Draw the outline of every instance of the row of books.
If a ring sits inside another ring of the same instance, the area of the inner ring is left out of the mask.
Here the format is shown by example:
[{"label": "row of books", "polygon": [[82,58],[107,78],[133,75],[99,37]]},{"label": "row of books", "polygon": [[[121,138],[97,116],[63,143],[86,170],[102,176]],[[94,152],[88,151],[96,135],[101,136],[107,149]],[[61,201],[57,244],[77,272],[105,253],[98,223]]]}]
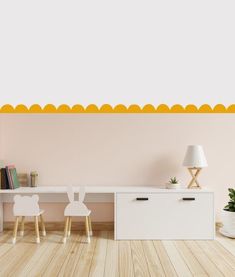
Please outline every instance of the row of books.
[{"label": "row of books", "polygon": [[15,189],[19,187],[20,186],[19,183],[16,169],[14,165],[10,165],[0,169],[0,189]]}]

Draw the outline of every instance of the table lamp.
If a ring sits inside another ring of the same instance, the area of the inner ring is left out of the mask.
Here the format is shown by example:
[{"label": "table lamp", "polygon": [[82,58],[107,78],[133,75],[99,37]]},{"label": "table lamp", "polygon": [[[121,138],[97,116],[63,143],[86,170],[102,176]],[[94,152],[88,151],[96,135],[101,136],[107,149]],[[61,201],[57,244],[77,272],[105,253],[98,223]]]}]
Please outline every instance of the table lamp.
[{"label": "table lamp", "polygon": [[198,176],[203,168],[208,166],[207,162],[203,149],[201,145],[189,145],[187,148],[187,149],[183,163],[183,166],[187,167],[191,176],[192,176],[192,180],[190,182],[188,186],[188,188],[201,188],[197,180]]}]

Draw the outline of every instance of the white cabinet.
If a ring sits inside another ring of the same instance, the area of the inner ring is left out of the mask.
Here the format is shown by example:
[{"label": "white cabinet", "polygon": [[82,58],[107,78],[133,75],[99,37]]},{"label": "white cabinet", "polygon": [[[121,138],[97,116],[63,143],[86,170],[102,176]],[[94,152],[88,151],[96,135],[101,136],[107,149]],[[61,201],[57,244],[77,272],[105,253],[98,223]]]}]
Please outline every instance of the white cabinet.
[{"label": "white cabinet", "polygon": [[[213,191],[205,189],[191,189],[171,190],[148,186],[87,186],[86,189],[87,196],[86,200],[90,202],[112,202],[114,195],[115,209],[115,239],[180,239],[184,240],[189,239],[213,239],[215,230],[214,215],[214,196]],[[67,202],[67,187],[59,186],[40,186],[38,187],[23,187],[13,190],[0,190],[0,233],[3,228],[3,203],[12,203],[14,195],[18,194],[23,195],[39,194],[40,198],[40,202],[48,203],[55,202]],[[79,187],[74,187],[75,191],[78,192]]]},{"label": "white cabinet", "polygon": [[175,239],[189,240],[200,239],[214,239],[215,226],[214,217],[214,196],[213,192],[206,192],[202,191],[194,192],[175,192],[145,193],[116,193],[115,210],[116,222],[115,227],[116,235],[116,239],[138,240],[151,239]]}]

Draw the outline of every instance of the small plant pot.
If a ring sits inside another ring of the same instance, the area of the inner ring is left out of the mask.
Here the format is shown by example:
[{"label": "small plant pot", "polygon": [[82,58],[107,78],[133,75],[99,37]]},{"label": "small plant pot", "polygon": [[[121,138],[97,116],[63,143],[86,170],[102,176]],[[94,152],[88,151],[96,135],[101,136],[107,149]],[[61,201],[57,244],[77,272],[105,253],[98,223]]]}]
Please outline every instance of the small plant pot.
[{"label": "small plant pot", "polygon": [[177,183],[178,184],[166,183],[166,188],[169,189],[180,189],[181,188],[181,184]]},{"label": "small plant pot", "polygon": [[224,227],[220,228],[220,233],[228,237],[235,238],[235,212],[234,212],[223,210],[222,213],[222,220],[223,226]]}]

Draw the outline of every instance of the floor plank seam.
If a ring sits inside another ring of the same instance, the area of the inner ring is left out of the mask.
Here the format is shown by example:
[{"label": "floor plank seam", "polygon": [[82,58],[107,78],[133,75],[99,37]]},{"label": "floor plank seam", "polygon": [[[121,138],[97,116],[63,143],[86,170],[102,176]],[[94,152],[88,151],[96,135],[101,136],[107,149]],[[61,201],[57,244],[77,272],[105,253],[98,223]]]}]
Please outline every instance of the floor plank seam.
[{"label": "floor plank seam", "polygon": [[133,251],[131,246],[131,242],[129,242],[131,253],[132,264],[132,268],[133,276],[135,276],[135,271],[134,264],[133,255]]},{"label": "floor plank seam", "polygon": [[185,259],[183,255],[181,254],[181,250],[180,252],[176,246],[175,242],[174,241],[174,245],[179,255],[186,265],[188,269],[192,276],[194,275],[189,266],[188,265],[188,264]]},{"label": "floor plank seam", "polygon": [[[214,248],[221,247],[222,249],[226,254],[226,255],[231,256],[235,261],[235,256],[234,253],[233,253],[222,244],[218,241],[214,242],[219,245],[214,246],[216,247]],[[235,269],[235,262],[234,263],[234,271]],[[225,257],[224,259],[226,259]],[[217,251],[218,253],[218,250]]]},{"label": "floor plank seam", "polygon": [[[174,271],[174,272],[176,275],[176,276],[180,277],[177,272],[174,266],[171,261],[167,251],[166,250],[163,244],[162,243],[162,247],[163,247],[166,254],[170,262],[172,267],[173,267]],[[164,266],[163,265],[163,269],[166,276],[167,276],[167,273]],[[157,253],[158,254],[158,253],[155,243],[153,243],[155,248],[155,250]],[[161,261],[160,256],[158,255],[160,260],[161,263]],[[163,242],[159,240],[160,244],[161,243]]]},{"label": "floor plank seam", "polygon": [[[69,251],[68,256],[70,256],[72,250],[73,252],[75,247],[76,249],[77,245],[75,244],[79,243],[80,244],[80,236],[79,234],[79,239],[77,242],[75,238],[75,242],[73,242],[71,249]],[[58,270],[58,275],[59,275],[61,271],[67,260],[65,258],[61,265],[59,272]],[[73,239],[72,235],[70,239]],[[81,246],[79,245],[78,245],[79,248]]]},{"label": "floor plank seam", "polygon": [[[226,264],[229,269],[230,267],[230,270],[234,271],[234,277],[235,275],[235,264],[234,267],[230,265],[230,264],[226,258],[225,259],[224,255],[220,254],[219,250],[213,245],[211,246],[213,250],[218,254],[216,255],[219,255],[222,261]],[[227,249],[224,249],[223,245],[222,245],[219,243],[220,246],[228,253],[227,255],[229,256],[230,254],[233,258],[234,256],[231,252],[227,251],[225,250]],[[206,242],[207,244],[210,242]]]},{"label": "floor plank seam", "polygon": [[58,251],[55,250],[58,250],[60,245],[58,245],[54,248],[56,249],[53,249],[53,253],[52,257],[51,258],[47,264],[46,268],[45,266],[44,269],[41,275],[44,276],[44,274],[47,269],[50,265],[50,264],[52,261],[55,255],[54,254],[54,253]]},{"label": "floor plank seam", "polygon": [[143,241],[141,241],[142,248],[144,253],[146,265],[147,265],[149,276],[151,277],[150,268],[149,270],[149,265],[147,257],[146,252],[143,245]]},{"label": "floor plank seam", "polygon": [[[49,243],[44,250],[43,253],[46,252],[49,247]],[[39,262],[41,259],[42,259],[43,255],[41,255],[38,259]],[[30,262],[30,260],[34,257],[32,256],[29,260],[27,264],[27,266]],[[30,267],[27,271],[29,273],[31,271]],[[22,269],[20,273],[20,275],[22,271],[24,271],[25,269],[24,267],[23,270]],[[46,244],[46,240],[44,243]],[[50,237],[50,236],[51,235],[47,236]],[[28,276],[27,274],[26,276]]]},{"label": "floor plank seam", "polygon": [[[233,253],[220,242],[220,240],[216,239],[216,240],[221,246],[222,247],[226,250],[225,251],[229,253],[234,256],[234,253]],[[230,244],[233,244],[233,240],[228,240],[232,243]],[[235,245],[234,244],[234,246],[235,246]]]},{"label": "floor plank seam", "polygon": [[[9,249],[1,256],[1,260],[5,255],[7,255],[9,251],[10,251],[15,247],[17,243],[20,243],[24,238],[25,237],[21,237],[17,239],[16,244],[12,244],[11,245]],[[9,231],[9,239],[7,240],[10,240],[12,236],[10,234],[12,232]],[[3,244],[7,244],[6,243],[10,244],[10,242],[3,242]],[[28,235],[29,234],[28,230],[26,234]]]},{"label": "floor plank seam", "polygon": [[209,272],[206,271],[206,270],[199,260],[195,254],[194,256],[194,254],[190,247],[188,247],[188,245],[184,242],[186,241],[183,241],[185,245],[189,250],[198,262],[203,269],[204,269],[208,277],[210,277]]},{"label": "floor plank seam", "polygon": [[76,252],[80,249],[78,258],[77,262],[74,266],[73,271],[72,269],[71,276],[75,275],[74,274],[74,270],[75,272],[76,267],[79,262],[81,256],[85,246],[83,242],[83,235],[84,237],[83,231],[80,236],[80,241],[79,239],[80,243],[79,248],[75,253],[78,253]]},{"label": "floor plank seam", "polygon": [[103,276],[105,276],[106,264],[107,254],[108,246],[109,236],[109,232],[107,235],[107,239],[106,252],[105,258],[104,269]]},{"label": "floor plank seam", "polygon": [[202,250],[202,248],[197,242],[196,240],[195,242],[202,251],[207,257],[214,265],[217,270],[224,276],[226,277],[223,273],[218,267],[214,261],[212,261],[214,260],[210,258],[207,254],[203,248]]},{"label": "floor plank seam", "polygon": [[[93,260],[96,247],[97,247],[98,239],[96,239],[95,244],[94,251],[93,251],[91,260],[89,268],[88,276],[90,277],[91,275],[90,276],[91,272],[91,269]],[[98,233],[97,236],[98,238]]]},{"label": "floor plank seam", "polygon": [[168,252],[165,247],[163,243],[163,246],[165,250],[169,260],[170,261],[172,266],[173,266],[175,272],[178,277],[182,277],[180,276],[179,275],[173,263],[172,263],[169,255]]},{"label": "floor plank seam", "polygon": [[118,240],[118,276],[121,277],[123,276],[120,276],[121,269],[120,266],[121,268],[120,261],[122,259],[119,258],[120,252],[120,244]]},{"label": "floor plank seam", "polygon": [[158,256],[160,264],[161,264],[163,272],[165,276],[166,277],[167,277],[167,274],[166,273],[163,265],[159,255],[158,252],[157,253],[153,240],[152,243],[154,247],[157,257]]}]

